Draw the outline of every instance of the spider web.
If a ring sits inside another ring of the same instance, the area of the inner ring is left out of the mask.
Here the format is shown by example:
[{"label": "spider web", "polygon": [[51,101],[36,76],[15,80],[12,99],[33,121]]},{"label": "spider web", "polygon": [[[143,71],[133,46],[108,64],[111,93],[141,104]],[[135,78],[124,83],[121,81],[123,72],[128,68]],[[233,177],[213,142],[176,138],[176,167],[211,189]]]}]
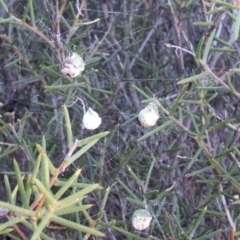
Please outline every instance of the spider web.
[{"label": "spider web", "polygon": [[[141,78],[132,76],[132,78],[118,76],[118,78],[123,78],[121,82],[110,82],[102,72],[108,72],[108,68],[107,64],[103,64],[98,68],[86,70],[86,74],[92,88],[96,89],[105,90],[113,89],[113,94],[117,87],[127,100],[126,105],[121,106],[121,108],[114,106],[113,100],[106,101],[102,96],[98,103],[105,107],[100,110],[103,121],[103,127],[107,128],[117,126],[119,135],[120,124],[136,132],[143,131],[136,118],[137,115],[143,105],[139,104],[138,107],[134,106],[133,101],[128,95],[125,85],[134,84],[137,86],[141,84],[153,81],[157,81],[155,72]],[[23,63],[19,61],[19,66],[16,70],[16,77],[12,84],[12,91],[5,91],[3,103],[7,110],[12,110],[8,105],[15,105],[13,111],[17,109],[20,105],[37,114],[42,111],[46,117],[52,115],[51,111],[45,105],[51,105],[53,96],[50,94],[45,93],[32,83],[38,80],[34,78],[30,80],[22,75],[21,68]],[[110,6],[111,10],[107,11],[108,18],[114,18],[115,21],[123,24],[124,19],[136,18],[136,21],[142,21],[148,18],[147,25],[143,30],[134,30],[121,38],[122,32],[115,34],[115,42],[113,42],[106,37],[101,43],[96,54],[104,59],[114,53],[116,47],[120,45],[125,41],[135,41],[128,45],[133,49],[132,51],[137,53],[142,42],[135,40],[140,32],[147,33],[156,25],[156,19],[150,15],[154,12],[154,7],[150,6],[147,13],[141,15],[146,6],[140,4],[133,9],[121,11],[121,6],[116,4],[116,6]],[[106,34],[103,22],[106,20],[102,17],[107,13],[99,7],[93,8],[90,3],[86,13],[83,12],[89,20],[98,17],[101,19],[97,24],[93,24],[83,30],[80,39],[81,41],[87,39],[89,42],[79,45],[70,42],[67,46],[65,53],[65,57],[70,55],[75,51],[79,51],[83,57],[90,52],[96,40],[96,36],[99,38]],[[36,18],[36,28],[43,32],[54,44],[59,40],[63,45],[68,31],[64,30],[59,36],[54,33],[52,23],[55,19],[53,6],[48,1],[43,1],[38,7],[40,10],[40,18]],[[26,45],[22,45],[20,39],[16,43],[20,52],[23,48],[30,55],[36,54],[36,49],[34,49],[30,43],[35,41],[39,37],[33,32],[27,33],[25,29],[18,25],[17,30],[19,33],[26,32],[28,40]],[[59,68],[64,60],[59,58],[54,50],[46,43],[43,48],[43,52],[54,58],[54,64]],[[50,120],[45,129],[41,126],[43,133],[49,136],[58,138],[56,131],[52,132],[52,125],[60,122],[56,116]],[[77,92],[71,99],[67,99],[67,105],[71,104],[78,97],[83,98],[87,107],[98,107],[95,103],[88,100],[83,94],[83,92]],[[79,112],[79,116],[75,116],[76,126],[78,123],[81,130],[81,123],[83,112],[82,105],[72,107]],[[55,104],[60,105],[66,101],[64,96],[68,90],[63,89],[60,95],[54,97]],[[121,52],[127,51],[127,47],[124,47],[116,56],[120,69],[119,74],[124,71],[123,67]],[[25,6],[20,3],[17,7],[13,15],[17,16],[22,15],[18,13],[22,6],[22,12]],[[42,65],[47,66],[48,62],[41,62],[41,58],[35,63],[36,68]],[[19,92],[18,88],[27,92],[26,101],[23,93],[22,96],[16,96]],[[2,69],[16,56],[12,55],[1,66]],[[158,93],[149,88],[149,95],[151,98],[153,94],[158,95]],[[104,106],[104,101],[113,106],[110,110]],[[44,71],[43,76],[51,82],[49,75]],[[134,118],[130,123],[124,124],[129,118]],[[129,141],[135,139],[129,133]],[[145,45],[153,44],[151,39]],[[111,76],[113,80],[117,78],[115,75]],[[135,57],[129,63],[133,64]],[[132,25],[136,24],[134,19]],[[79,34],[75,33],[73,38]],[[97,99],[97,95],[92,97]],[[83,48],[85,52],[81,52]]]}]

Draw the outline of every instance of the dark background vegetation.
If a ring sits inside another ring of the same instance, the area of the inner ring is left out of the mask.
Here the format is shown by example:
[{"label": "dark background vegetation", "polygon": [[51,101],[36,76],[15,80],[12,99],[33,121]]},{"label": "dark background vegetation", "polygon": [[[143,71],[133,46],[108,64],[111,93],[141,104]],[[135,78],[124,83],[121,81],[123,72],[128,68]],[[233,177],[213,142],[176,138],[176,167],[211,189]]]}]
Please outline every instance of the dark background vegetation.
[{"label": "dark background vegetation", "polygon": [[[101,127],[92,132],[81,127],[83,112],[82,105],[78,102],[69,109],[74,138],[81,139],[102,131],[110,131],[109,135],[100,141],[63,174],[62,178],[68,178],[78,166],[83,167],[80,180],[87,183],[100,182],[104,188],[111,187],[102,221],[107,224],[112,220],[116,220],[115,227],[103,227],[107,239],[168,239],[227,239],[239,234],[239,207],[230,203],[240,190],[239,177],[239,75],[237,70],[239,63],[239,43],[234,34],[238,28],[238,10],[219,1],[143,0],[75,1],[18,1],[5,1],[9,11],[0,8],[0,99],[2,103],[0,133],[1,151],[0,156],[1,172],[11,174],[13,157],[17,160],[23,172],[29,172],[33,168],[26,145],[34,152],[34,143],[40,143],[43,134],[47,141],[47,152],[54,165],[59,165],[67,153],[67,149],[62,109],[63,104],[69,105],[79,97],[84,100],[85,104],[99,113],[103,121]],[[156,126],[148,129],[142,128],[137,119],[137,115],[153,97],[164,107],[159,108],[160,118]],[[86,67],[82,75],[72,80],[67,78],[60,73],[63,60],[74,52],[80,54],[86,63]],[[139,208],[147,208],[154,218],[148,230],[141,232],[134,230],[131,224],[132,213]],[[86,202],[96,204],[90,212],[94,217],[102,200],[103,194],[97,193],[86,198]],[[210,74],[182,84],[176,84],[181,80],[204,72],[207,68]],[[168,125],[160,130],[151,131],[170,120]],[[76,233],[69,231],[70,239],[77,239]],[[2,200],[6,200],[3,186],[1,192]],[[59,235],[67,236],[63,230]],[[149,137],[141,138],[150,132]],[[185,52],[182,48],[194,53]],[[197,60],[202,59],[205,65]],[[84,216],[80,216],[84,224]]]}]

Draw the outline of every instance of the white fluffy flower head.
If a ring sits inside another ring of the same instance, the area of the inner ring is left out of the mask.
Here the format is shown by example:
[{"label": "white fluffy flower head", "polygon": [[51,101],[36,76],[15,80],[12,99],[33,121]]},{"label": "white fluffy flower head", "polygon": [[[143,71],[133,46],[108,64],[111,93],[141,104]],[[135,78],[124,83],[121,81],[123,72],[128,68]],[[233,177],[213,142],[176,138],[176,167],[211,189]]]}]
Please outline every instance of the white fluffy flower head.
[{"label": "white fluffy flower head", "polygon": [[138,116],[139,121],[143,127],[149,127],[154,126],[159,118],[159,114],[157,105],[153,102],[151,102],[142,110],[140,112]]},{"label": "white fluffy flower head", "polygon": [[101,121],[102,121],[97,112],[96,112],[90,108],[89,107],[88,111],[85,112],[83,118],[82,123],[85,128],[89,130],[93,130],[99,127],[101,123]]},{"label": "white fluffy flower head", "polygon": [[140,210],[136,210],[133,215],[132,219],[132,223],[133,227],[137,230],[141,230],[140,231],[145,229],[148,228],[152,219],[152,217],[151,215],[147,210],[143,209],[138,209]]},{"label": "white fluffy flower head", "polygon": [[72,56],[66,58],[64,61],[61,72],[63,74],[70,77],[70,78],[74,78],[80,75],[84,69],[85,68],[85,64],[82,58],[78,54],[74,53],[73,52]]}]

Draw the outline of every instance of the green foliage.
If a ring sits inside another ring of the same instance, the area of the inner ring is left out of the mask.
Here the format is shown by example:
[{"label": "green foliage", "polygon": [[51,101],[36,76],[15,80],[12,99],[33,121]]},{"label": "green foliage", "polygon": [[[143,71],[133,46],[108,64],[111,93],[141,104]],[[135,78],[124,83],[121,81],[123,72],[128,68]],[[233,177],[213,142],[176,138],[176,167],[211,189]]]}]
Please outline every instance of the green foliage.
[{"label": "green foliage", "polygon": [[[43,146],[37,145],[38,155],[35,162],[33,159],[33,172],[26,175],[21,173],[18,162],[14,159],[13,163],[14,171],[17,183],[13,192],[11,189],[8,176],[4,175],[8,203],[6,202],[0,201],[0,207],[9,211],[9,214],[5,213],[8,217],[9,221],[0,227],[0,233],[6,235],[15,229],[21,237],[25,235],[17,228],[16,224],[21,223],[30,230],[34,232],[31,237],[32,240],[41,238],[44,239],[51,239],[44,233],[52,222],[57,223],[64,227],[86,233],[87,235],[101,236],[105,235],[93,227],[102,217],[103,210],[105,203],[101,208],[99,212],[100,217],[95,222],[89,215],[88,220],[91,227],[84,226],[84,225],[75,223],[74,219],[68,220],[64,217],[59,217],[62,215],[66,216],[70,214],[75,214],[84,211],[93,206],[90,204],[83,204],[84,197],[92,191],[103,188],[98,184],[91,184],[82,186],[80,191],[73,184],[78,183],[78,177],[82,170],[79,169],[68,179],[58,184],[58,176],[64,172],[67,167],[75,161],[77,157],[71,159],[71,155],[79,145],[81,148],[75,155],[79,156],[83,154],[101,138],[107,135],[109,132],[104,132],[80,141],[76,140],[69,150],[69,153],[58,169],[54,167],[51,160],[44,149],[46,148],[45,144],[46,144],[45,138],[42,139]],[[73,137],[69,128],[69,118],[65,117],[66,129],[71,138]],[[18,192],[21,200],[21,206],[16,206],[14,203],[18,197]],[[68,117],[68,112],[65,107],[64,114]],[[76,189],[75,193],[70,194],[73,189]]]}]

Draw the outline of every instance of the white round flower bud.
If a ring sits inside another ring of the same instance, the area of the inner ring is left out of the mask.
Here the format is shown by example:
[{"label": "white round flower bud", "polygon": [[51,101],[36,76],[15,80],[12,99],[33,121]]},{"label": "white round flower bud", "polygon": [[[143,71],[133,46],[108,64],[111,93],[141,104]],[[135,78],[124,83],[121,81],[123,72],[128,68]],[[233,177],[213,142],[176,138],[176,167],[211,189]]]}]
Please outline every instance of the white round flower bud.
[{"label": "white round flower bud", "polygon": [[62,68],[61,73],[72,78],[74,78],[80,75],[84,69],[85,68],[85,64],[82,58],[78,54],[74,53],[73,53],[71,57],[67,57],[64,61]]},{"label": "white round flower bud", "polygon": [[82,122],[84,127],[89,130],[93,130],[99,127],[101,123],[101,118],[99,117],[98,113],[93,110],[90,107],[86,113],[84,113],[84,114]]},{"label": "white round flower bud", "polygon": [[152,219],[152,217],[151,215],[147,210],[143,209],[138,209],[140,210],[136,210],[133,215],[132,222],[133,227],[137,230],[143,230],[149,227],[150,223]]},{"label": "white round flower bud", "polygon": [[151,102],[142,110],[140,112],[138,116],[139,121],[143,127],[149,127],[154,126],[159,118],[159,114],[157,105],[153,102]]}]

